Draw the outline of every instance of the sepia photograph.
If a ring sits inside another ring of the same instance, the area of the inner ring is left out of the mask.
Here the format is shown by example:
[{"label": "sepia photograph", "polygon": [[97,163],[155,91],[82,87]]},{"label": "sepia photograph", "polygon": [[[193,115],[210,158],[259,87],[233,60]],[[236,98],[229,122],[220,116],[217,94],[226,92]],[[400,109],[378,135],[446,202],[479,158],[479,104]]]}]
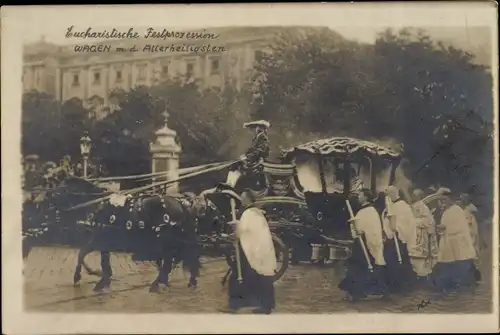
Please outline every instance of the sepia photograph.
[{"label": "sepia photograph", "polygon": [[[498,330],[498,123],[498,59],[496,7],[491,1],[473,4],[379,4],[127,6],[43,6],[2,8],[2,83],[2,105],[2,207],[9,210],[2,215],[2,306],[13,303],[3,293],[19,288],[19,316],[10,318],[11,334],[30,333],[124,332],[181,333],[298,331],[275,318],[283,316],[323,331],[406,331]],[[489,322],[470,321],[465,328],[458,325],[468,317],[482,317]],[[237,317],[255,316],[246,328]],[[25,317],[35,318],[39,324],[21,325]],[[306,321],[321,315],[323,321]],[[417,317],[405,323],[398,319]]]}]

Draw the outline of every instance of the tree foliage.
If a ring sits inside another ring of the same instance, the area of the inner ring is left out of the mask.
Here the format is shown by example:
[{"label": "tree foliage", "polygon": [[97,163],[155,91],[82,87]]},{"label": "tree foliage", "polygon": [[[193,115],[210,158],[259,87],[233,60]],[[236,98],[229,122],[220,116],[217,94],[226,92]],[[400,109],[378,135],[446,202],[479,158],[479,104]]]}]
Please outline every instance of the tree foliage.
[{"label": "tree foliage", "polygon": [[272,137],[271,141],[285,141],[288,146],[308,140],[331,136],[348,136],[364,138],[369,140],[391,138],[403,144],[412,169],[409,177],[416,185],[427,186],[432,183],[445,184],[458,191],[471,191],[491,197],[492,165],[492,153],[491,124],[493,107],[491,91],[492,79],[489,70],[473,63],[474,56],[463,51],[435,42],[421,30],[403,29],[396,33],[390,30],[381,33],[373,46],[346,42],[336,44],[331,40],[314,36],[298,37],[282,35],[266,54],[260,59],[255,80],[253,105],[255,118],[267,117],[278,130],[279,134],[294,134],[288,137]]}]

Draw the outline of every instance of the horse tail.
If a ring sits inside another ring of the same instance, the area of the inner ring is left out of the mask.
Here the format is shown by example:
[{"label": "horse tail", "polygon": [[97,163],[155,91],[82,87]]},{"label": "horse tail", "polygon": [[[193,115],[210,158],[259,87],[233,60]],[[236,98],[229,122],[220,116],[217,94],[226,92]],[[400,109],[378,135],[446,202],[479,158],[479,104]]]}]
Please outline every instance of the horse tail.
[{"label": "horse tail", "polygon": [[28,257],[30,253],[33,248],[33,240],[29,237],[25,237],[22,242],[22,254],[23,260],[26,260]]},{"label": "horse tail", "polygon": [[86,271],[89,275],[98,276],[102,276],[102,271],[96,270],[87,265],[88,264],[84,261],[86,260],[82,260],[82,265]]}]

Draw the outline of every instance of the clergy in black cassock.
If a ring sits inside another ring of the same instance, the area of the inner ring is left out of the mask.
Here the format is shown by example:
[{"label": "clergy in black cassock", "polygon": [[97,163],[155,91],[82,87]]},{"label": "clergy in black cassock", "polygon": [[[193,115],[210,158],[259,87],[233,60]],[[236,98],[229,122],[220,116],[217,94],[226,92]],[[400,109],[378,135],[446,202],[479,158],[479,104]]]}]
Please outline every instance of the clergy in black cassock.
[{"label": "clergy in black cassock", "polygon": [[273,278],[277,265],[276,256],[271,233],[266,218],[261,210],[252,205],[255,200],[252,193],[246,190],[242,196],[243,205],[246,207],[236,227],[236,233],[238,241],[238,247],[240,259],[241,278],[239,278],[239,271],[236,259],[230,260],[231,273],[229,278],[228,301],[228,308],[227,312],[234,312],[240,308],[249,307],[255,308],[252,313],[263,314],[270,314],[275,306],[275,296],[273,284]]},{"label": "clergy in black cassock", "polygon": [[[354,242],[351,256],[347,262],[347,269],[346,276],[339,285],[340,289],[347,292],[353,300],[364,298],[370,295],[380,295],[385,296],[387,292],[385,262],[383,252],[382,226],[379,214],[373,206],[372,202],[373,198],[371,191],[368,189],[362,189],[359,195],[359,200],[362,206],[352,221]],[[374,270],[370,270],[366,258],[367,254]],[[367,253],[364,252],[361,243],[364,243]]]}]

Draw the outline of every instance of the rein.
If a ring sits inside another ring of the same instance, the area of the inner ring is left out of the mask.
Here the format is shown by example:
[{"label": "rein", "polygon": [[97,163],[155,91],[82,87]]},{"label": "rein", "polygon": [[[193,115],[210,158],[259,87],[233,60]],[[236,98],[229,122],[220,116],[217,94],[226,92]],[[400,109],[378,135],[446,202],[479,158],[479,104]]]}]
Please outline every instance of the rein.
[{"label": "rein", "polygon": [[[130,194],[131,195],[135,193],[143,192],[147,190],[152,189],[159,186],[164,186],[176,183],[180,181],[200,175],[205,173],[219,171],[228,167],[236,162],[235,161],[228,163],[218,163],[218,165],[203,170],[190,173],[173,180],[164,181],[151,184],[146,186],[140,187],[122,192],[118,192],[118,194],[126,195]],[[109,199],[112,196],[110,195],[100,198],[84,203],[74,206],[65,210],[68,211],[89,206]]]}]

